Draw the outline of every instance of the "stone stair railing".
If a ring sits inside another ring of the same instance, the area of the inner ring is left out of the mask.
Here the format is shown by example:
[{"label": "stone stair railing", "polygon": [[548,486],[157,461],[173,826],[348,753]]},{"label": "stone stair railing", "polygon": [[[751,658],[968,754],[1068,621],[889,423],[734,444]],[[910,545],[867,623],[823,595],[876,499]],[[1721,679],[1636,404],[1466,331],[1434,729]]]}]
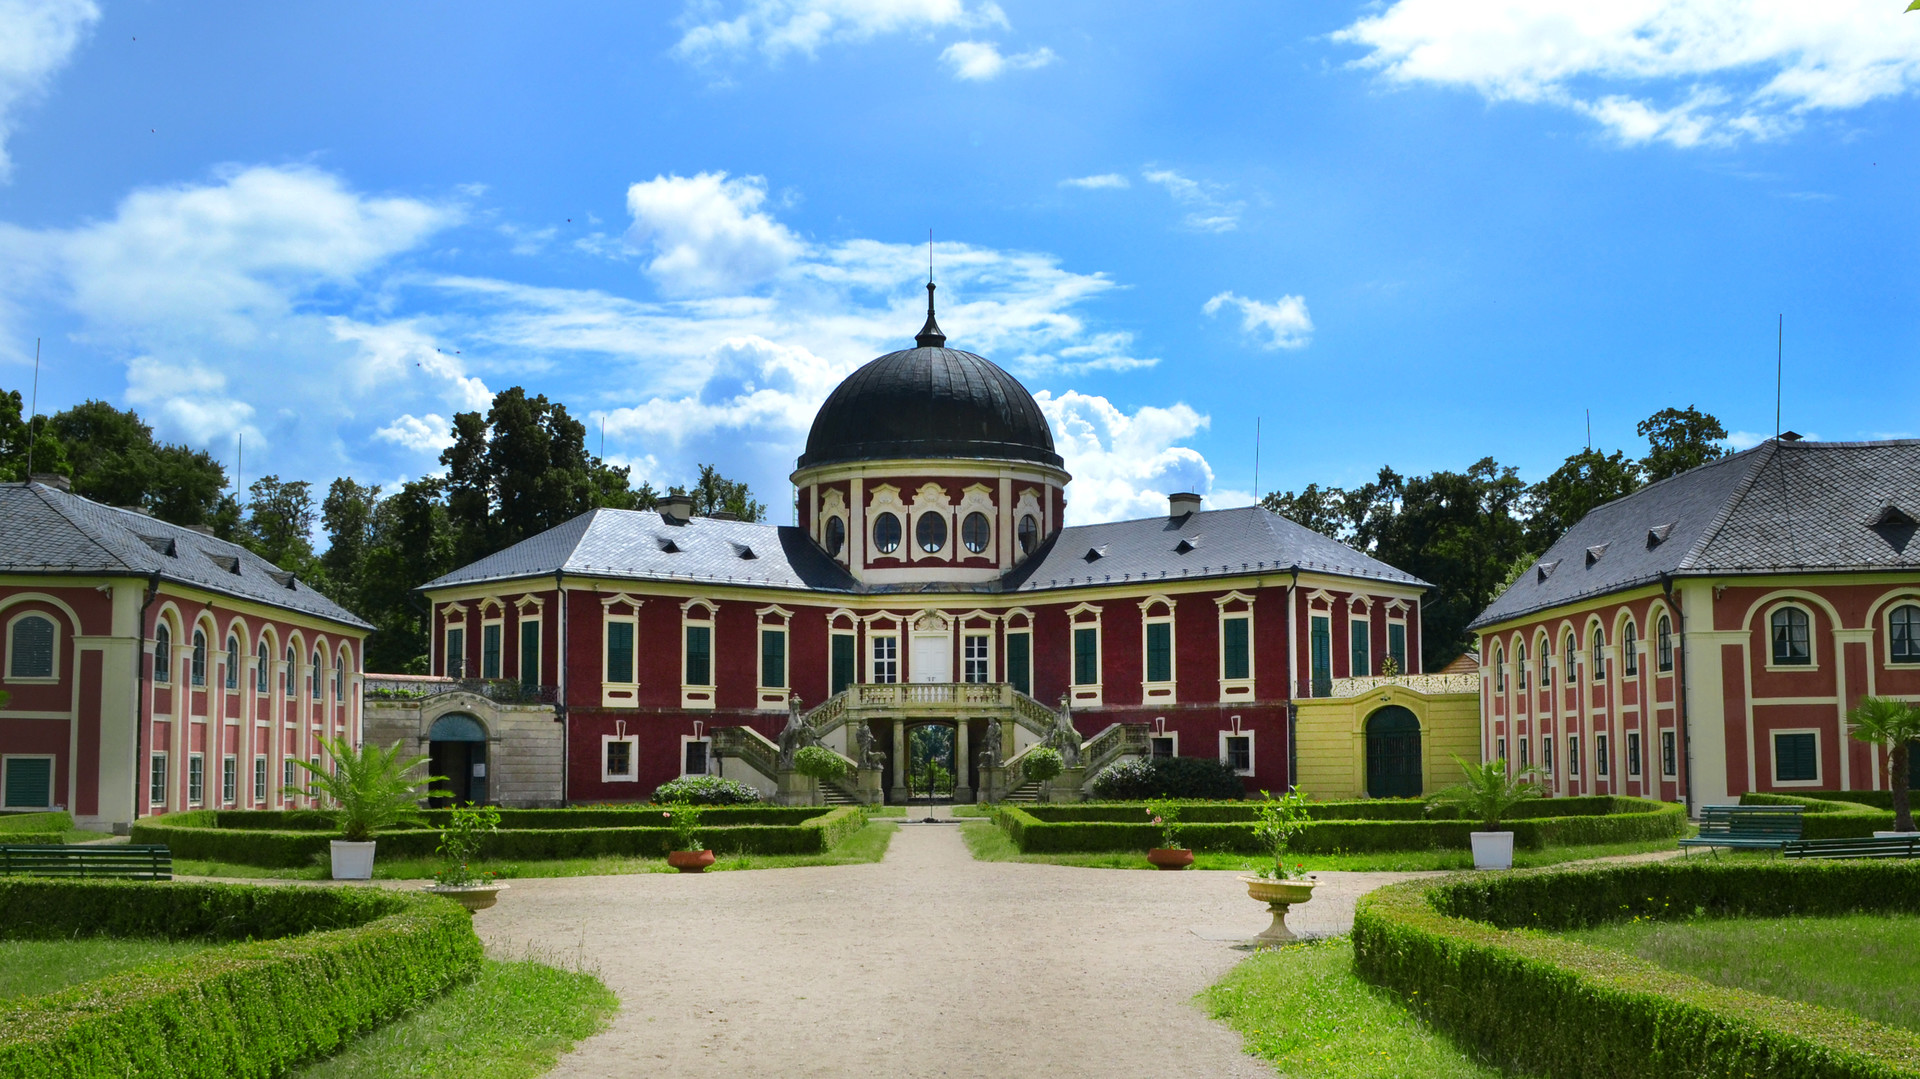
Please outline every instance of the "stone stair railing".
[{"label": "stone stair railing", "polygon": [[1150,726],[1145,723],[1115,723],[1083,741],[1081,749],[1081,760],[1088,782],[1110,764],[1126,756],[1146,756],[1150,751]]},{"label": "stone stair railing", "polygon": [[1006,683],[858,683],[834,695],[803,714],[802,719],[816,738],[824,738],[865,711],[908,713],[950,707],[960,714],[973,716],[1002,715],[1042,738],[1051,733],[1059,721],[1059,713]]},{"label": "stone stair railing", "polygon": [[777,783],[779,772],[779,746],[749,726],[722,726],[711,729],[712,748],[714,755],[734,758],[766,777],[769,783]]}]

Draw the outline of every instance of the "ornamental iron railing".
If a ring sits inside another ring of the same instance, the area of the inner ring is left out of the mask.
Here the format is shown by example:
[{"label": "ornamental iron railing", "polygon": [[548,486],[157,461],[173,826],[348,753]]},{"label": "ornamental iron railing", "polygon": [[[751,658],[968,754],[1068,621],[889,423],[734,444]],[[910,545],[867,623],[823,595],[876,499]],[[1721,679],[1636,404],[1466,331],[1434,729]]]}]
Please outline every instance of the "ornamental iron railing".
[{"label": "ornamental iron railing", "polygon": [[515,679],[456,679],[414,676],[387,676],[369,675],[364,680],[363,687],[366,700],[401,702],[423,700],[449,692],[467,692],[482,696],[499,704],[514,705],[556,704],[559,700],[558,687],[525,683]]}]

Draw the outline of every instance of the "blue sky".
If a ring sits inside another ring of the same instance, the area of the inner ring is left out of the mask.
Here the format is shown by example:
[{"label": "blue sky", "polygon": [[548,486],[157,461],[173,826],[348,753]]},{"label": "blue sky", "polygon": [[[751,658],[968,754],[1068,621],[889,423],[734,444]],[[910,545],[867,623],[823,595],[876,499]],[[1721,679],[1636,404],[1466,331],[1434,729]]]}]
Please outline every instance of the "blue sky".
[{"label": "blue sky", "polygon": [[1488,454],[1536,479],[1584,443],[1588,408],[1596,445],[1641,452],[1632,425],[1661,406],[1698,404],[1748,443],[1773,432],[1775,316],[1786,315],[1785,426],[1831,440],[1919,433],[1920,241],[1920,18],[1897,0],[1617,0],[1394,0],[1370,3],[986,3],[975,0],[715,0],[684,5],[0,3],[0,388],[28,388],[35,337],[44,339],[41,410],[102,396],[229,461],[244,433],[247,480],[261,475],[390,483],[433,471],[448,417],[515,383],[562,401],[606,438],[606,454],[665,487],[707,460],[746,478],[783,520],[787,475],[818,401],[865,359],[907,344],[920,322],[929,227],[950,343],[993,357],[1040,395],[1076,479],[1070,513],[1080,522],[1152,512],[1169,490],[1195,487],[1223,506],[1253,497],[1255,419],[1262,429],[1261,491],[1463,466]]}]

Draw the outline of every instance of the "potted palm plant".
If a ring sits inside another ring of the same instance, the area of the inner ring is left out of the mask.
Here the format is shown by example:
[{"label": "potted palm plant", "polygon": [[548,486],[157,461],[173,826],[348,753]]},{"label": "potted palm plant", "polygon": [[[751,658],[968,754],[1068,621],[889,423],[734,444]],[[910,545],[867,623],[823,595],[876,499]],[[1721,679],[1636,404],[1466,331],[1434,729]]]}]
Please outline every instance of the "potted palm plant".
[{"label": "potted palm plant", "polygon": [[1911,742],[1920,738],[1920,708],[1908,703],[1887,698],[1863,697],[1847,714],[1854,739],[1888,748],[1889,784],[1895,821],[1893,831],[1875,831],[1877,837],[1916,835],[1911,812],[1909,783]]},{"label": "potted palm plant", "polygon": [[1284,919],[1291,905],[1310,901],[1317,881],[1309,877],[1300,862],[1288,863],[1287,855],[1291,838],[1310,824],[1305,796],[1296,789],[1277,799],[1263,790],[1253,834],[1269,849],[1270,861],[1255,875],[1240,878],[1247,886],[1250,897],[1268,905],[1273,918],[1270,926],[1255,938],[1260,945],[1275,945],[1293,942],[1299,938],[1286,926]]},{"label": "potted palm plant", "polygon": [[458,807],[451,810],[448,823],[442,830],[438,853],[448,860],[447,867],[435,873],[435,883],[424,890],[451,898],[473,912],[495,906],[499,892],[509,887],[498,882],[493,870],[475,871],[471,866],[479,853],[483,835],[499,830],[500,811],[492,806]]},{"label": "potted palm plant", "polygon": [[1498,828],[1502,818],[1521,804],[1545,794],[1532,780],[1536,773],[1532,768],[1510,775],[1504,757],[1472,766],[1454,756],[1466,777],[1462,783],[1439,792],[1428,799],[1431,804],[1456,808],[1465,816],[1482,824],[1482,829],[1469,833],[1475,869],[1507,869],[1512,867],[1514,832]]},{"label": "potted palm plant", "polygon": [[1154,799],[1147,802],[1146,811],[1155,826],[1160,828],[1162,846],[1150,849],[1147,853],[1148,862],[1161,870],[1182,870],[1193,864],[1194,858],[1193,851],[1181,845],[1180,804],[1166,799]]},{"label": "potted palm plant", "polygon": [[701,814],[701,807],[688,803],[676,803],[667,807],[662,813],[672,831],[667,863],[681,873],[700,873],[715,862],[715,853],[710,849],[702,849],[697,835]]},{"label": "potted palm plant", "polygon": [[425,795],[425,788],[446,778],[413,774],[428,760],[422,755],[402,758],[399,741],[385,749],[368,743],[355,749],[344,739],[321,736],[321,743],[332,760],[332,770],[297,758],[292,762],[310,774],[309,788],[287,786],[285,793],[300,797],[319,796],[339,813],[341,837],[331,843],[332,875],[334,879],[371,879],[377,831],[420,816],[419,800]]}]

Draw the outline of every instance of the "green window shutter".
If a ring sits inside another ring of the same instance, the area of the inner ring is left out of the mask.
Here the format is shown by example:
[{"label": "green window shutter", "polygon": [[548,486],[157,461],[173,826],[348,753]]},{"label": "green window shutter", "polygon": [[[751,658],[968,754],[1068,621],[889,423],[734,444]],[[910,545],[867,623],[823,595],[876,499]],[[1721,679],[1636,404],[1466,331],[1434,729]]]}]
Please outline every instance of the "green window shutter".
[{"label": "green window shutter", "polygon": [[1783,781],[1812,781],[1818,778],[1818,763],[1816,753],[1816,736],[1812,733],[1775,734],[1774,739],[1777,779]]},{"label": "green window shutter", "polygon": [[1407,662],[1406,637],[1406,628],[1404,624],[1390,623],[1388,627],[1388,653],[1394,659],[1399,674],[1410,674]]},{"label": "green window shutter", "polygon": [[14,758],[6,761],[5,784],[5,808],[46,809],[52,804],[52,760],[45,758]]},{"label": "green window shutter", "polygon": [[1331,660],[1330,623],[1328,619],[1317,617],[1310,620],[1310,636],[1312,697],[1331,696]]},{"label": "green window shutter", "polygon": [[1073,631],[1074,685],[1093,685],[1099,683],[1098,629],[1084,628]]},{"label": "green window shutter", "polygon": [[500,677],[501,666],[502,628],[499,624],[483,626],[482,677],[488,679],[496,679]]},{"label": "green window shutter", "polygon": [[540,678],[540,622],[524,621],[520,625],[520,641],[518,657],[520,679],[523,685],[530,686],[538,685]]},{"label": "green window shutter", "polygon": [[607,626],[606,681],[610,683],[633,683],[634,649],[634,624],[627,622],[609,622]]},{"label": "green window shutter", "polygon": [[784,688],[786,680],[786,631],[778,629],[761,629],[761,686],[771,688]]},{"label": "green window shutter", "polygon": [[855,682],[855,637],[850,634],[837,634],[832,636],[831,651],[831,680],[830,693],[835,694],[842,692]]},{"label": "green window shutter", "polygon": [[1008,680],[1017,692],[1031,696],[1030,645],[1031,635],[1024,633],[1010,633],[1006,639],[1007,655],[1006,659]]},{"label": "green window shutter", "polygon": [[1167,623],[1151,623],[1146,627],[1147,663],[1146,680],[1153,682],[1166,682],[1172,680],[1171,625]]},{"label": "green window shutter", "polygon": [[686,661],[685,680],[687,685],[702,686],[711,685],[711,626],[687,626],[686,631]]},{"label": "green window shutter", "polygon": [[1371,673],[1369,658],[1369,622],[1353,621],[1350,625],[1350,657],[1351,675],[1355,677],[1368,677]]},{"label": "green window shutter", "polygon": [[1248,628],[1249,620],[1245,618],[1228,618],[1224,627],[1224,652],[1223,675],[1226,679],[1244,679],[1250,677]]}]

